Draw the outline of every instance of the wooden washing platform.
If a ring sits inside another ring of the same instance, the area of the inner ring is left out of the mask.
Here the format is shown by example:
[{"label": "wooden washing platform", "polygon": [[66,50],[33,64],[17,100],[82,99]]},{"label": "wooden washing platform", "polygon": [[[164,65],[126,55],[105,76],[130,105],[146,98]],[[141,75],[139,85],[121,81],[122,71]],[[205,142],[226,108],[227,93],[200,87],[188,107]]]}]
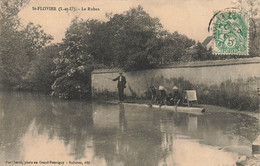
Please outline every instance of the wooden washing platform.
[{"label": "wooden washing platform", "polygon": [[[179,112],[187,113],[192,114],[200,115],[204,114],[202,112],[203,108],[195,107],[194,107],[178,106],[176,109],[176,106],[172,106],[162,105],[161,107],[158,105],[152,105],[151,109],[152,108],[158,108],[160,109],[172,111]],[[147,106],[149,107],[148,104]]]},{"label": "wooden washing platform", "polygon": [[[176,110],[176,107],[177,106],[173,106],[163,105],[161,107],[158,105],[153,105],[151,106],[147,104],[128,103],[120,103],[126,106],[128,105],[131,106],[131,105],[134,106],[146,107],[155,108],[159,110],[163,110],[172,111],[178,113],[185,113],[197,115],[203,115],[203,114],[202,110],[205,108],[196,107],[180,106],[179,105]],[[106,101],[106,103],[113,104],[121,104],[115,101]]]}]

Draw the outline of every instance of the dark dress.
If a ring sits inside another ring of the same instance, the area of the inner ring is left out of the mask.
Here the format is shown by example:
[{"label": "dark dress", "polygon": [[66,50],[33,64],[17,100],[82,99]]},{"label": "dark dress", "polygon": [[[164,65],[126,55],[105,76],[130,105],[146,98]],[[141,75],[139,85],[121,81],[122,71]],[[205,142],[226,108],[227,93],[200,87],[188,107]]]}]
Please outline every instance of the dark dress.
[{"label": "dark dress", "polygon": [[[126,88],[126,78],[124,76],[119,76],[116,78],[112,80],[114,81],[118,81],[118,86],[117,84],[118,91],[119,101],[124,101],[124,88]],[[121,77],[121,79],[119,78]]]},{"label": "dark dress", "polygon": [[159,90],[159,104],[160,106],[165,104],[167,96],[166,91],[164,90]]},{"label": "dark dress", "polygon": [[166,101],[166,105],[172,105],[170,106],[174,105],[174,100],[172,94],[170,93],[167,97]]},{"label": "dark dress", "polygon": [[173,96],[174,104],[175,106],[178,102],[179,104],[177,105],[182,105],[181,101],[182,103],[182,97],[179,91],[177,90],[178,91],[174,91]]}]

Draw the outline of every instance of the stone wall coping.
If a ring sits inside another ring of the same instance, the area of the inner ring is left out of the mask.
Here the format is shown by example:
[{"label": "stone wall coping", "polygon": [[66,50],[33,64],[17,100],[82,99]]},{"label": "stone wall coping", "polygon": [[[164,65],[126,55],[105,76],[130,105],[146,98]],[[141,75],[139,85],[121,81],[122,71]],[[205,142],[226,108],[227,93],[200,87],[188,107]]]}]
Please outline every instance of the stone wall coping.
[{"label": "stone wall coping", "polygon": [[[152,69],[160,69],[177,68],[189,68],[204,67],[223,66],[235,65],[246,64],[253,64],[260,63],[260,57],[256,57],[252,58],[245,58],[231,59],[219,60],[201,61],[183,62],[177,62],[165,65],[162,65]],[[113,68],[109,69],[96,69],[91,73],[93,74],[112,73],[116,73],[120,71],[122,71],[122,69],[118,68]],[[152,70],[150,69],[148,69],[146,70]]]}]

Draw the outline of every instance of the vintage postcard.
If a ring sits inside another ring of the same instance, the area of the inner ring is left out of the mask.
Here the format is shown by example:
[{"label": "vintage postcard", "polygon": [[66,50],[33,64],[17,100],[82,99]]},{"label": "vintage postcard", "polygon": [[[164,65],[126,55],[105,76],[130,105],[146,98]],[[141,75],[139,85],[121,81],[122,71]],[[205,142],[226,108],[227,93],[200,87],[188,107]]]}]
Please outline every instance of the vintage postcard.
[{"label": "vintage postcard", "polygon": [[255,0],[0,0],[0,166],[78,166],[82,165],[89,166],[243,166],[260,165],[260,113],[260,0]]}]

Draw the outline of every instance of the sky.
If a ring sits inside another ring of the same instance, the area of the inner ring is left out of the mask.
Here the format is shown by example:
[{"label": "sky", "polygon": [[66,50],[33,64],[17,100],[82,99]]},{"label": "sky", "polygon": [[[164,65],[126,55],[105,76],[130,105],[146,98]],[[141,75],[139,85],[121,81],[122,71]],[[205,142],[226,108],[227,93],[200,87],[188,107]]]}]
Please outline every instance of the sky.
[{"label": "sky", "polygon": [[[145,11],[151,15],[149,16],[159,18],[163,27],[171,32],[177,31],[182,34],[184,34],[197,41],[203,41],[208,36],[212,34],[207,31],[209,22],[213,15],[214,11],[222,10],[228,7],[233,7],[234,5],[231,0],[31,0],[29,4],[22,9],[19,15],[24,25],[30,22],[41,25],[44,31],[54,37],[53,43],[60,42],[64,38],[66,29],[69,27],[71,20],[75,17],[86,19],[92,19],[92,18],[106,21],[105,13],[121,13],[139,5],[142,5]],[[33,7],[37,8],[40,7],[56,7],[56,11],[46,10],[33,10]],[[58,11],[59,7],[65,8],[74,7],[80,9],[76,11]],[[88,7],[100,9],[97,11],[83,11],[82,8],[88,8]]]}]

